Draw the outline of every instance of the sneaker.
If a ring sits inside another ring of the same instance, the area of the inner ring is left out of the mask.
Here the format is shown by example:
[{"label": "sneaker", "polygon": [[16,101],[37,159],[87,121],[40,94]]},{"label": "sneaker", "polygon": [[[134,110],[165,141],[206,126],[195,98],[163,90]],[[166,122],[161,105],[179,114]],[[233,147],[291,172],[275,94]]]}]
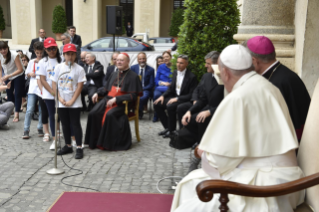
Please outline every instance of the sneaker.
[{"label": "sneaker", "polygon": [[58,154],[56,155],[65,155],[66,154],[73,153],[73,151],[72,147],[70,147],[66,145],[56,153]]},{"label": "sneaker", "polygon": [[43,137],[44,135],[44,133],[42,129],[38,129],[38,137]]},{"label": "sneaker", "polygon": [[82,159],[83,157],[83,149],[81,148],[77,148],[76,150],[75,159]]},{"label": "sneaker", "polygon": [[9,130],[9,125],[7,124],[3,124],[5,125],[0,125],[0,129],[7,130]]},{"label": "sneaker", "polygon": [[[55,150],[55,141],[54,139],[50,147],[50,150]],[[59,148],[59,143],[57,145]]]},{"label": "sneaker", "polygon": [[83,142],[82,147],[82,149],[87,148],[89,148],[89,145],[88,144],[84,144]]},{"label": "sneaker", "polygon": [[29,139],[30,138],[29,133],[29,131],[24,131],[24,133],[22,137],[24,139]]},{"label": "sneaker", "polygon": [[72,146],[76,148],[77,146],[76,141],[74,140],[72,140]]}]

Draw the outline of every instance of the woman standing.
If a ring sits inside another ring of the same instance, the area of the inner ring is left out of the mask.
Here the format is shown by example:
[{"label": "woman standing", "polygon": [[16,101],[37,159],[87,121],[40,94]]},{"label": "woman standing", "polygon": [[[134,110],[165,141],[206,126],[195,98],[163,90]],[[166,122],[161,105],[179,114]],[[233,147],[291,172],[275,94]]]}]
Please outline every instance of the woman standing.
[{"label": "woman standing", "polygon": [[[164,51],[162,55],[164,63],[158,66],[158,67],[155,79],[155,88],[153,97],[153,101],[154,101],[158,98],[167,90],[170,85],[172,79],[170,78],[171,72],[171,67],[170,69],[171,63],[171,58],[172,58],[171,54],[167,51]],[[155,112],[154,115],[153,122],[157,122],[158,120],[157,114]]]},{"label": "woman standing", "polygon": [[54,39],[50,37],[48,37],[44,42],[44,46],[45,50],[48,55],[49,56],[44,57],[39,63],[39,70],[38,74],[40,75],[40,80],[43,87],[43,90],[42,97],[44,101],[48,111],[49,115],[49,120],[52,137],[53,141],[50,147],[51,151],[55,149],[55,114],[55,91],[52,87],[52,82],[50,78],[50,77],[55,75],[55,68],[61,61],[61,59],[57,45]]},{"label": "woman standing", "polygon": [[[84,69],[79,65],[75,63],[76,59],[76,48],[74,44],[65,44],[63,50],[63,54],[65,62],[60,64],[56,66],[55,73],[51,78],[54,91],[58,83],[59,110],[58,111],[61,122],[66,145],[61,149],[59,150],[57,154],[60,155],[68,154],[73,152],[71,141],[72,130],[74,131],[77,149],[76,150],[75,159],[83,159],[82,140],[83,135],[80,121],[80,117],[82,105],[81,99],[80,95],[83,87],[84,82],[86,82],[86,78]],[[62,75],[60,75],[67,72],[69,73]]]},{"label": "woman standing", "polygon": [[8,46],[7,42],[1,41],[0,42],[0,71],[3,66],[3,68],[5,76],[2,76],[2,72],[0,72],[0,83],[2,84],[6,81],[6,85],[10,80],[11,82],[11,86],[10,88],[6,90],[7,94],[7,100],[15,103],[15,112],[13,122],[18,122],[19,120],[19,112],[21,108],[22,98],[23,93],[24,89],[24,79],[22,63],[20,59],[19,54],[15,52],[10,52],[9,46]]}]

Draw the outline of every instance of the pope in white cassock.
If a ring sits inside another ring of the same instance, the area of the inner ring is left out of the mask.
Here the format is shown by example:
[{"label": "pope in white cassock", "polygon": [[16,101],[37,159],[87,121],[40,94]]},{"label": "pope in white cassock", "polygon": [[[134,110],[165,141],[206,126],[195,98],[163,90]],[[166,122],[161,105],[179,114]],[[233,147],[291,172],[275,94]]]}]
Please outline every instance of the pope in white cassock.
[{"label": "pope in white cassock", "polygon": [[[200,201],[197,196],[195,188],[202,181],[212,179],[219,179],[252,185],[265,186],[286,183],[303,177],[303,173],[298,166],[295,151],[299,147],[286,103],[280,91],[273,85],[253,70],[252,65],[252,59],[246,48],[240,45],[231,45],[224,49],[219,58],[219,66],[221,78],[224,83],[226,89],[229,93],[218,107],[200,143],[198,153],[202,159],[202,169],[198,169],[190,173],[179,183],[174,196],[171,212],[219,212],[219,194],[215,194],[212,201],[205,203]],[[235,212],[290,212],[304,201],[304,191],[278,197],[262,198],[257,198],[229,195],[228,211]]]}]

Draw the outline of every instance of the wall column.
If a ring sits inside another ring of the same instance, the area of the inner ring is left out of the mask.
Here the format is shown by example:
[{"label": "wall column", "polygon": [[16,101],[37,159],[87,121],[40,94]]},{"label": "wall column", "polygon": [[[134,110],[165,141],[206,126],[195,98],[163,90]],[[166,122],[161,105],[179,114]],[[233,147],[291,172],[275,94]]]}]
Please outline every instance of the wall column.
[{"label": "wall column", "polygon": [[42,0],[30,0],[30,7],[31,23],[31,37],[34,38],[38,37],[38,31],[43,27],[42,24]]},{"label": "wall column", "polygon": [[77,1],[73,1],[73,15],[74,25],[76,28],[76,33],[81,36],[82,40],[82,46],[83,46],[101,37],[101,23],[102,22],[101,17],[101,15],[102,0],[86,1],[87,2],[75,0]]},{"label": "wall column", "polygon": [[295,40],[295,34],[294,22],[295,16],[295,0],[283,0],[279,1],[269,0],[244,0],[239,2],[242,3],[242,22],[238,29],[238,34],[234,35],[234,39],[240,43],[257,35],[264,35],[270,38],[273,42],[275,46],[278,60],[293,70],[295,70],[295,52],[294,48]]},{"label": "wall column", "polygon": [[134,12],[134,33],[145,33],[145,32],[149,33],[149,37],[159,37],[160,35],[160,20],[161,22],[160,16],[161,0],[136,0],[134,4],[135,5]]},{"label": "wall column", "polygon": [[15,44],[24,45],[29,45],[31,41],[32,37],[31,36],[31,30],[32,20],[31,11],[27,9],[30,8],[30,0],[12,0],[10,1],[11,7],[11,14],[12,36],[12,43],[10,44],[17,45]]}]

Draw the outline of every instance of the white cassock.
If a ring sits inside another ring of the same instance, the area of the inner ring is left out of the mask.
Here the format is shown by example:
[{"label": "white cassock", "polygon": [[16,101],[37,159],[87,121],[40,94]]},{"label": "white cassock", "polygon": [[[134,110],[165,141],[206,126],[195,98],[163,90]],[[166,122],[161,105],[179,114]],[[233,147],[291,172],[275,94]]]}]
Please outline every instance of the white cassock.
[{"label": "white cassock", "polygon": [[[170,212],[219,212],[219,194],[214,194],[212,201],[205,203],[200,201],[195,190],[197,185],[204,180],[215,179],[221,179],[251,185],[264,186],[280,184],[296,180],[304,176],[302,171],[298,166],[295,151],[298,147],[296,136],[286,103],[278,89],[261,76],[252,71],[242,76],[234,86],[232,91],[221,103],[217,109],[201,141],[199,148],[204,151],[202,155],[202,169],[195,170],[189,174],[178,184]],[[294,208],[303,202],[305,195],[304,190],[296,193],[278,197],[257,198],[229,195],[229,212],[292,212]]]}]

